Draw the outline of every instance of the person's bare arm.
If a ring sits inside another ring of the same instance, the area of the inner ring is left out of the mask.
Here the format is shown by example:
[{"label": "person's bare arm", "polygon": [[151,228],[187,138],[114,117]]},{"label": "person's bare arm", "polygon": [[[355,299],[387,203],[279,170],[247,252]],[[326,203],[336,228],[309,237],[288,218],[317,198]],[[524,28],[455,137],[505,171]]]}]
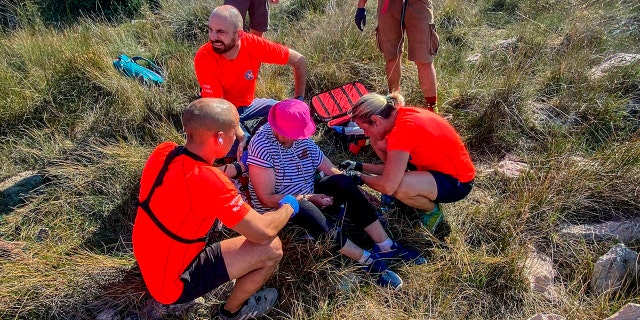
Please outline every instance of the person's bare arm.
[{"label": "person's bare arm", "polygon": [[260,244],[266,244],[274,239],[287,222],[293,213],[293,208],[289,205],[283,205],[282,207],[274,211],[268,212],[261,215],[252,209],[247,214],[242,220],[231,229],[239,233],[248,239],[249,241]]},{"label": "person's bare arm", "polygon": [[329,159],[328,157],[324,156],[322,161],[320,165],[318,166],[318,170],[319,170],[325,174],[326,176],[330,176],[336,174],[340,174],[343,172],[335,166]]},{"label": "person's bare arm", "polygon": [[[384,168],[381,175],[374,176],[364,175],[361,176],[363,182],[373,189],[382,193],[391,195],[395,193],[399,186],[404,176],[409,158],[409,153],[404,151],[389,151],[387,155],[386,163],[384,164]],[[372,168],[368,166],[364,166],[365,172]]]},{"label": "person's bare arm", "polygon": [[293,68],[294,82],[294,97],[302,96],[303,97],[305,96],[306,76],[307,76],[306,67],[306,58],[302,55],[293,49],[289,49],[289,58],[287,64]]},{"label": "person's bare arm", "polygon": [[273,168],[266,168],[254,165],[249,165],[249,176],[258,199],[257,200],[265,207],[273,208],[278,207],[278,203],[285,195],[275,193],[275,173]]}]

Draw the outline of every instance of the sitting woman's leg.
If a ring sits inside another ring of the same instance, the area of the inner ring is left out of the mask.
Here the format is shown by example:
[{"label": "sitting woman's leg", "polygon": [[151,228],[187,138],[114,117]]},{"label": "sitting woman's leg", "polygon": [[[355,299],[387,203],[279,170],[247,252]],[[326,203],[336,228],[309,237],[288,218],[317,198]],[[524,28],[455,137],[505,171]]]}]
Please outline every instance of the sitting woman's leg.
[{"label": "sitting woman's leg", "polygon": [[[359,229],[367,232],[374,242],[378,243],[387,240],[388,236],[384,230],[372,205],[367,200],[357,186],[353,183],[352,179],[342,174],[338,174],[322,178],[315,186],[315,192],[329,195],[334,197],[334,206],[345,204],[346,214],[354,225]],[[369,228],[372,232],[368,232]]]},{"label": "sitting woman's leg", "polygon": [[346,202],[347,206],[346,214],[355,225],[364,230],[367,234],[375,243],[374,252],[384,258],[396,258],[416,264],[422,264],[427,262],[420,253],[412,249],[404,247],[390,238],[378,218],[373,207],[366,199],[362,193],[348,176],[340,175],[334,175],[321,179],[316,185],[314,190],[318,193],[323,193],[334,196],[334,205],[339,205]]}]

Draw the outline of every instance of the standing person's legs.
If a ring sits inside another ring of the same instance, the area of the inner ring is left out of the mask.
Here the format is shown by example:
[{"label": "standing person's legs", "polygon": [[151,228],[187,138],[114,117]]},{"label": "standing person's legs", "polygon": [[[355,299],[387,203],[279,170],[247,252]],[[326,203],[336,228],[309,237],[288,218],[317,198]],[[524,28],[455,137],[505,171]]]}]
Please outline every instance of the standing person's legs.
[{"label": "standing person's legs", "polygon": [[[376,38],[378,47],[382,54],[385,60],[385,69],[389,92],[393,92],[400,89],[401,69],[401,60],[403,49],[403,37],[404,29],[401,22],[402,5],[403,1],[389,1],[385,7],[386,0],[378,0],[378,17],[377,19],[378,25],[376,29]],[[386,9],[383,13],[383,8]]]},{"label": "standing person's legs", "polygon": [[236,279],[235,285],[230,295],[225,304],[225,309],[231,312],[235,312],[240,309],[245,301],[253,294],[260,289],[271,276],[276,269],[283,255],[281,242],[279,237],[264,245],[254,243],[243,237],[231,238],[220,243],[221,249],[230,279]]},{"label": "standing person's legs", "polygon": [[269,18],[269,5],[268,0],[251,0],[249,6],[250,33],[260,37],[268,30]]},{"label": "standing person's legs", "polygon": [[418,74],[418,80],[420,88],[425,98],[425,106],[434,106],[437,101],[437,92],[436,71],[433,62],[434,58],[438,51],[439,45],[439,39],[435,29],[433,14],[433,7],[430,0],[417,0],[408,2],[405,19],[406,32],[408,40],[408,59],[416,63]]},{"label": "standing person's legs", "polygon": [[394,58],[386,60],[385,65],[385,70],[387,79],[388,89],[389,93],[395,92],[400,90],[400,83],[402,71],[401,70],[402,66],[401,65],[401,56],[397,56]]},{"label": "standing person's legs", "polygon": [[234,7],[239,11],[244,23],[250,5],[250,1],[246,0],[224,0],[224,5],[230,5]]},{"label": "standing person's legs", "polygon": [[428,102],[426,97],[437,97],[437,92],[436,71],[434,66],[432,62],[424,62],[414,61],[417,67],[418,75],[418,80],[420,88],[425,98],[425,101]]}]

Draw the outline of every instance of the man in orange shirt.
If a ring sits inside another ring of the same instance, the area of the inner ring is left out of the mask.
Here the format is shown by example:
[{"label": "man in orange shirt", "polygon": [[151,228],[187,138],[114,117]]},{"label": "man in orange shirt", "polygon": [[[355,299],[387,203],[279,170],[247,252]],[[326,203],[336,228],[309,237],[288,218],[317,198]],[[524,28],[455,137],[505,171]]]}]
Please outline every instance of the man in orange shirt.
[{"label": "man in orange shirt", "polygon": [[[282,244],[276,233],[298,212],[298,203],[293,196],[282,198],[279,209],[260,215],[244,202],[233,185],[222,171],[212,166],[213,161],[227,153],[234,141],[239,117],[233,105],[223,99],[203,98],[191,103],[183,113],[183,124],[187,137],[186,145],[180,146],[172,142],[163,142],[151,154],[143,170],[140,185],[140,202],[133,229],[133,251],[150,294],[159,302],[164,304],[185,303],[205,294],[232,279],[236,279],[235,286],[226,302],[219,310],[221,319],[236,319],[248,315],[259,316],[264,314],[275,304],[278,295],[276,289],[270,288],[258,291],[275,270],[282,256]],[[241,235],[208,245],[206,236],[217,219]]]},{"label": "man in orange shirt", "polygon": [[[349,174],[358,183],[364,183],[375,190],[387,195],[391,195],[405,204],[421,211],[421,224],[433,233],[444,218],[439,204],[459,201],[467,196],[472,188],[475,175],[475,169],[463,142],[453,127],[442,117],[425,109],[405,107],[403,97],[397,93],[385,96],[375,93],[369,93],[358,100],[352,110],[352,118],[370,139],[372,147],[384,164],[363,163],[347,160],[339,166],[344,169],[351,170]],[[363,171],[374,175],[359,174]],[[407,172],[408,167],[414,168]]]},{"label": "man in orange shirt", "polygon": [[[250,119],[266,116],[271,106],[278,101],[271,99],[255,99],[255,88],[261,64],[266,63],[283,65],[287,64],[293,68],[294,82],[294,97],[300,100],[304,100],[306,80],[306,59],[299,53],[284,46],[242,31],[242,17],[235,7],[228,5],[223,5],[214,9],[209,18],[209,36],[210,42],[200,47],[195,56],[194,61],[195,71],[201,90],[201,97],[224,98],[238,108],[241,124]],[[236,156],[239,160],[247,142],[247,132],[240,125],[235,132],[239,144],[233,146],[230,156]]]}]

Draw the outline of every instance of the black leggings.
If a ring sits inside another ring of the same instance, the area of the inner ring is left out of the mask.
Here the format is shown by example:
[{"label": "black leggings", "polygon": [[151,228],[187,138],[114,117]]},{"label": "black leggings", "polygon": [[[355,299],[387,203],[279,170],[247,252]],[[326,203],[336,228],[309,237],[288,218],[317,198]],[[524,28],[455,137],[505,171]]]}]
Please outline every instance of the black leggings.
[{"label": "black leggings", "polygon": [[340,250],[346,243],[348,239],[347,235],[343,234],[342,228],[336,228],[335,224],[329,220],[323,211],[327,212],[328,214],[338,212],[341,205],[345,204],[346,209],[345,216],[357,229],[363,229],[370,225],[378,219],[374,209],[350,178],[341,174],[321,178],[316,184],[314,192],[318,194],[325,194],[329,196],[333,196],[333,205],[324,208],[322,211],[311,202],[304,200],[299,201],[300,207],[299,213],[290,220],[294,225],[304,228],[308,233],[316,239],[320,239],[321,236],[329,237],[334,243],[334,250]]}]

